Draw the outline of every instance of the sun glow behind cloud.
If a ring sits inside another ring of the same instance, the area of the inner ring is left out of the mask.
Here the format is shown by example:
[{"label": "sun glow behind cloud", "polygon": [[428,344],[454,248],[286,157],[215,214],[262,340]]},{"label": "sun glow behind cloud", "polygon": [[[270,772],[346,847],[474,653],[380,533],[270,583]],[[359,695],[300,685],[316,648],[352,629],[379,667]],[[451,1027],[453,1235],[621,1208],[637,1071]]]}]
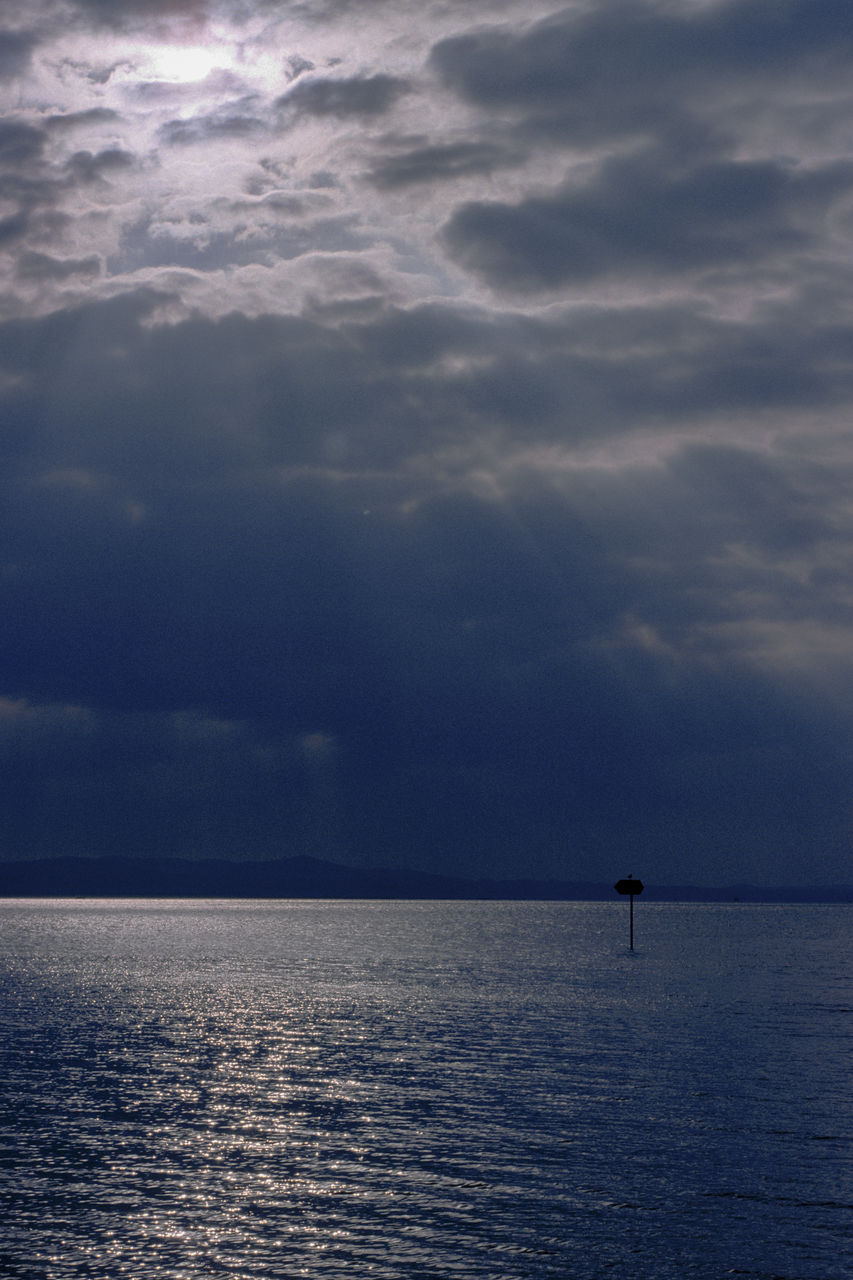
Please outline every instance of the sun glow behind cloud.
[{"label": "sun glow behind cloud", "polygon": [[275,93],[280,89],[282,80],[282,50],[279,42],[264,38],[264,31],[247,28],[238,31],[226,24],[207,30],[202,37],[183,38],[147,43],[134,49],[129,61],[133,76],[152,81],[191,86],[205,81],[217,73],[227,73],[244,81],[255,90]]},{"label": "sun glow behind cloud", "polygon": [[205,79],[212,71],[230,69],[233,61],[232,52],[227,45],[218,42],[209,44],[174,44],[148,46],[144,49],[140,69],[148,78],[178,83],[192,83]]}]

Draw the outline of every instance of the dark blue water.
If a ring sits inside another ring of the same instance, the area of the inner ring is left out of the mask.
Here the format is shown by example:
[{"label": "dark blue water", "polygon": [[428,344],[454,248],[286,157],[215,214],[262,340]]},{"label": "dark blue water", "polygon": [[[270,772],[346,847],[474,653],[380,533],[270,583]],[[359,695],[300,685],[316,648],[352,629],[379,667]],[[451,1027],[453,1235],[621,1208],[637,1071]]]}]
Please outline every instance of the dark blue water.
[{"label": "dark blue water", "polygon": [[636,952],[628,953],[626,904],[83,902],[0,902],[2,1041],[0,1052],[0,1275],[31,1280],[328,1277],[576,1277],[838,1280],[851,1273],[850,907],[636,905]]}]

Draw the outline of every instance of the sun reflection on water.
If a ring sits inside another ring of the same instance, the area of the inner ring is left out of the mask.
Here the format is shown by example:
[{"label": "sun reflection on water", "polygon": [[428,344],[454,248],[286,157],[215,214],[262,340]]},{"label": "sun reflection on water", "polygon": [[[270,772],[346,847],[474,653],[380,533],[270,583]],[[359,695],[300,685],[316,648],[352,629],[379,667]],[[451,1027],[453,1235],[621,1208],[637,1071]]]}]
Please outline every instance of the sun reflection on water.
[{"label": "sun reflection on water", "polygon": [[[509,1280],[588,1278],[593,1254],[602,1275],[629,1273],[714,1280],[792,1219],[783,1184],[772,1194],[780,1101],[799,1088],[799,1065],[790,1040],[798,1015],[796,966],[759,965],[760,950],[743,940],[720,960],[713,995],[720,1015],[734,994],[762,1006],[764,1022],[717,1018],[728,1040],[708,1043],[707,959],[702,974],[682,948],[630,970],[640,1000],[626,998],[627,974],[608,932],[621,936],[621,916],[596,906],[575,917],[557,907],[547,916],[490,909],[491,949],[481,936],[485,916],[463,904],[429,911],[363,907],[85,911],[77,907],[24,938],[7,929],[6,1026],[0,1056],[7,1115],[16,1117],[1,1149],[16,1171],[8,1191],[1,1261],[27,1256],[28,1276],[194,1280],[366,1275],[392,1280],[419,1274]],[[830,1200],[806,1141],[787,1163],[798,1199]],[[727,1201],[710,1202],[708,1188],[753,1190],[744,1150],[761,1173],[764,1200],[743,1198],[743,1218],[730,1220]],[[828,1252],[825,1208],[799,1228],[808,1249]],[[778,1004],[787,1020],[782,1055],[770,1015]],[[820,1029],[826,1064],[837,1054],[828,1024]],[[753,968],[748,992],[739,971],[747,959]]]}]

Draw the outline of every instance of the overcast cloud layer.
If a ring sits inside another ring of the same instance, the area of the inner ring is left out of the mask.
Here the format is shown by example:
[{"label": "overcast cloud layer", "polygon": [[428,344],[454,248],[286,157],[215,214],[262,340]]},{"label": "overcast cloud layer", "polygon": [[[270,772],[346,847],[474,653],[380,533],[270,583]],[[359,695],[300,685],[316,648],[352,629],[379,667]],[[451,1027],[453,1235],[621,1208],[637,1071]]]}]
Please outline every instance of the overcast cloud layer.
[{"label": "overcast cloud layer", "polygon": [[526,1],[264,0],[5,0],[0,6],[0,757],[0,857],[109,853],[267,858],[305,852],[352,863],[601,880],[630,871],[654,882],[818,883],[849,879],[853,729],[853,442],[853,17],[848,0],[596,0],[562,6]]}]

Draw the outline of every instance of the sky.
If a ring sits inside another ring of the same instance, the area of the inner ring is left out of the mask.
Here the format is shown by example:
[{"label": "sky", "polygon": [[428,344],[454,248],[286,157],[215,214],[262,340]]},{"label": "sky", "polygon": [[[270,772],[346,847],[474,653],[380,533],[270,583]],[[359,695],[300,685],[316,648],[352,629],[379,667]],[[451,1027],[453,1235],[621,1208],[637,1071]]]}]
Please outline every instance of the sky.
[{"label": "sky", "polygon": [[853,17],[848,0],[420,0],[0,0],[0,858],[104,855],[265,859],[307,854],[359,866],[402,866],[462,874],[604,881],[629,872],[660,884],[815,884],[849,880],[853,749]]}]

